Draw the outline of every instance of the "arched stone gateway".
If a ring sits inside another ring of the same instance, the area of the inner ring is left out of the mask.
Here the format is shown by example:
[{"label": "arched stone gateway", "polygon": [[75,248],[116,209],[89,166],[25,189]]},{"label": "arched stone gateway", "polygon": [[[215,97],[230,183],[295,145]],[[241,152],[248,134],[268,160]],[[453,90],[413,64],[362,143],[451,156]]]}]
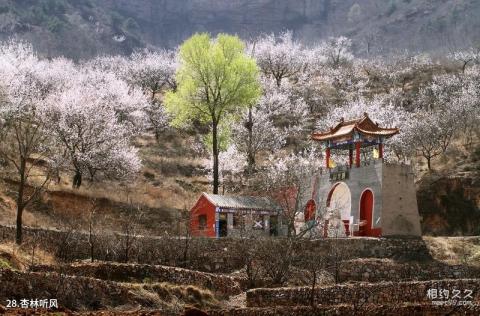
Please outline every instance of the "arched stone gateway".
[{"label": "arched stone gateway", "polygon": [[[324,132],[316,132],[312,135],[312,139],[320,142],[326,147],[325,158],[325,166],[314,178],[311,191],[317,205],[326,206],[326,212],[317,211],[317,222],[329,221],[328,214],[335,210],[339,219],[344,223],[346,236],[388,236],[401,235],[420,236],[421,232],[416,197],[413,172],[410,165],[385,162],[383,158],[384,150],[384,145],[387,139],[399,133],[398,128],[385,128],[372,121],[366,113],[363,117],[347,121],[342,119],[338,124]],[[331,153],[333,149],[337,155],[345,154],[345,165],[338,161],[332,162]],[[325,224],[323,234],[327,237],[328,229]]]},{"label": "arched stone gateway", "polygon": [[[352,207],[351,198],[351,194],[350,190],[348,186],[345,182],[339,182],[334,184],[328,194],[326,205],[327,209],[328,217],[327,222],[324,227],[328,229],[328,225],[331,224],[331,219],[341,220],[344,226],[346,236],[350,236],[350,226]],[[328,238],[328,233],[325,229],[324,236]]]}]

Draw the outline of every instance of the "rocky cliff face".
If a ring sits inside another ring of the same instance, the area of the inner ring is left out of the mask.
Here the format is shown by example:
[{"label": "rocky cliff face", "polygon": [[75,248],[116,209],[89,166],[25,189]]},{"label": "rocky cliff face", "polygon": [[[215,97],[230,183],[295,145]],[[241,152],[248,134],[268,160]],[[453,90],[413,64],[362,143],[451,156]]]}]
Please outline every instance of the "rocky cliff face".
[{"label": "rocky cliff face", "polygon": [[455,235],[476,235],[480,234],[480,183],[477,177],[458,177],[447,177],[433,178],[427,177],[421,181],[417,194],[419,212],[422,218],[422,233],[426,234],[450,236]]},{"label": "rocky cliff face", "polygon": [[480,5],[474,0],[455,1],[449,0],[436,1],[414,0],[365,0],[361,1],[351,0],[253,0],[186,0],[182,1],[170,0],[151,0],[127,1],[102,0],[104,6],[121,11],[127,15],[137,19],[149,41],[158,45],[174,46],[195,32],[221,32],[236,33],[245,38],[263,32],[277,32],[287,29],[293,30],[298,37],[309,42],[317,41],[329,36],[347,35],[354,38],[358,50],[365,53],[367,50],[377,52],[408,48],[413,49],[434,49],[446,44],[445,40],[453,41],[451,45],[466,45],[464,41],[456,41],[455,37],[461,33],[466,41],[474,37],[473,32],[479,25]]},{"label": "rocky cliff face", "polygon": [[111,0],[101,0],[105,6],[121,12],[128,16],[134,17],[141,26],[148,41],[162,46],[174,46],[188,37],[194,32],[209,32],[213,33],[224,32],[241,35],[243,37],[248,37],[263,32],[277,32],[287,29],[295,30],[301,36],[307,38],[320,38],[327,33],[320,26],[325,23],[329,12],[331,0],[300,0],[296,1],[286,0],[234,0],[230,1],[220,0],[188,0],[184,1],[166,0],[161,1],[151,0],[132,1],[124,0],[117,1]]},{"label": "rocky cliff face", "polygon": [[140,0],[16,0],[0,0],[0,39],[15,36],[32,41],[41,52],[47,55],[65,55],[78,58],[107,53],[130,53],[134,48],[147,46],[174,47],[196,32],[227,33],[237,34],[244,38],[249,38],[263,32],[277,32],[287,29],[292,30],[297,37],[308,43],[319,41],[329,36],[345,35],[353,38],[357,54],[374,54],[391,52],[400,49],[425,50],[452,49],[471,45],[480,39],[480,2],[475,0],[361,0]]}]

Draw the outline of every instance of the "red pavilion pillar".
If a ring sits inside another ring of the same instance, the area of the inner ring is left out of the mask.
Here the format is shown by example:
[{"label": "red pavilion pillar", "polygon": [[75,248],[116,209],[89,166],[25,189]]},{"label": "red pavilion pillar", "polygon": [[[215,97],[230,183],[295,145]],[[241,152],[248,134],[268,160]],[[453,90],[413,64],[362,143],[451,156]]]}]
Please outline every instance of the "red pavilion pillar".
[{"label": "red pavilion pillar", "polygon": [[379,146],[379,158],[382,159],[383,159],[384,153],[384,147],[383,143],[381,143],[377,146]]},{"label": "red pavilion pillar", "polygon": [[355,163],[357,168],[360,167],[360,154],[361,142],[356,142],[355,145],[356,155],[355,159]]},{"label": "red pavilion pillar", "polygon": [[330,148],[327,147],[326,150],[326,168],[328,169],[330,166]]}]

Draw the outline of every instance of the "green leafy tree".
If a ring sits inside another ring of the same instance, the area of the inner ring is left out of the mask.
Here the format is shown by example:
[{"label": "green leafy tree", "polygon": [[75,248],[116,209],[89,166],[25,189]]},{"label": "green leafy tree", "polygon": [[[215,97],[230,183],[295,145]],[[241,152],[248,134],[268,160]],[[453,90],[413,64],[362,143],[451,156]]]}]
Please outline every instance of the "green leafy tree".
[{"label": "green leafy tree", "polygon": [[194,118],[204,123],[209,124],[211,128],[211,145],[213,160],[213,193],[218,194],[219,179],[220,123],[235,121],[241,110],[255,103],[261,94],[261,89],[258,78],[259,74],[259,69],[255,61],[245,54],[245,45],[238,37],[224,34],[218,35],[216,39],[212,39],[209,34],[195,34],[181,45],[179,53],[179,60],[180,64],[176,74],[176,80],[178,84],[177,90],[168,92],[165,98],[166,109],[173,116],[172,125],[177,126],[190,124]]}]

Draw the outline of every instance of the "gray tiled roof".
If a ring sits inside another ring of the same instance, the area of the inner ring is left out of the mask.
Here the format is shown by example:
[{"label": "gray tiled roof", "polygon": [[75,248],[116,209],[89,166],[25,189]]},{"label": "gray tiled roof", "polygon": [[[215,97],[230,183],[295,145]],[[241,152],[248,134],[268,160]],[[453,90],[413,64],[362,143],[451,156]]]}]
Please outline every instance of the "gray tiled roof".
[{"label": "gray tiled roof", "polygon": [[219,195],[203,193],[215,206],[223,208],[247,209],[268,210],[281,210],[280,206],[270,199],[265,197],[239,196],[233,196]]}]

